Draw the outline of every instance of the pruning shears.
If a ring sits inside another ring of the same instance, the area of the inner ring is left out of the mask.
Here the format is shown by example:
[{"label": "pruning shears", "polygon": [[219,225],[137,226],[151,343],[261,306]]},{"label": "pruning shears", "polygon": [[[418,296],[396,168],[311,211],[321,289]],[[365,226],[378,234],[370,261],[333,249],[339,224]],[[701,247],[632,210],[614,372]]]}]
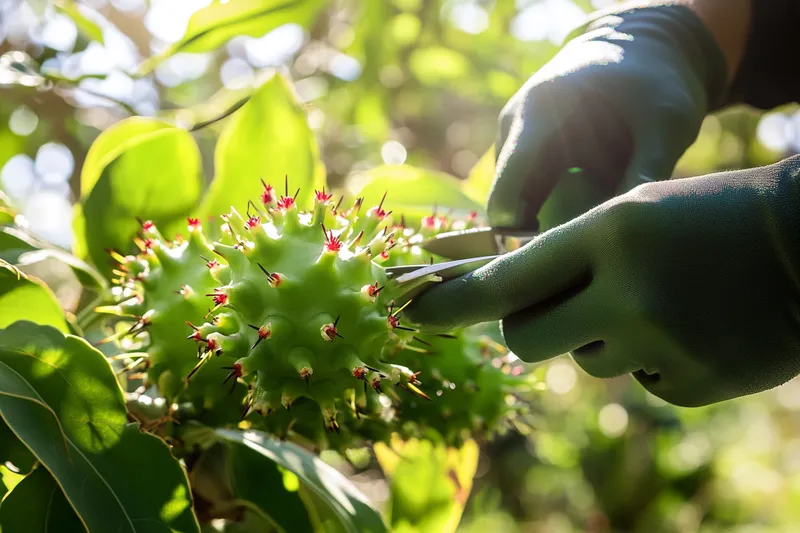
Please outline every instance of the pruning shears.
[{"label": "pruning shears", "polygon": [[417,244],[421,248],[433,254],[449,259],[449,261],[435,264],[424,264],[387,267],[385,271],[389,278],[394,281],[400,293],[396,303],[402,305],[434,284],[453,279],[478,269],[504,254],[520,248],[537,236],[538,232],[483,227],[442,233]]}]

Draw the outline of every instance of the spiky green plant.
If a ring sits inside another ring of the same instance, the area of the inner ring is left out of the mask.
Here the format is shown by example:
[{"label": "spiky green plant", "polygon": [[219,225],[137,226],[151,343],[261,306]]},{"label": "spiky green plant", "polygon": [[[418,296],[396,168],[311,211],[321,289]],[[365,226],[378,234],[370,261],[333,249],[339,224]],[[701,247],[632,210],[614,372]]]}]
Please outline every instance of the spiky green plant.
[{"label": "spiky green plant", "polygon": [[362,440],[385,440],[393,432],[411,436],[433,432],[452,442],[474,433],[492,433],[518,406],[512,391],[523,386],[522,379],[510,371],[505,351],[474,328],[450,334],[427,335],[402,319],[402,307],[394,303],[399,290],[385,274],[384,266],[425,262],[417,242],[438,232],[475,223],[473,216],[457,223],[442,215],[425,216],[419,229],[408,228],[380,204],[367,209],[360,198],[344,211],[325,190],[315,192],[313,210],[303,213],[287,190],[279,197],[271,185],[264,183],[259,205],[249,202],[244,218],[233,206],[222,218],[218,240],[210,244],[197,220],[190,219],[188,241],[167,242],[151,222],[143,222],[138,257],[120,257],[121,295],[128,298],[113,310],[138,317],[130,332],[147,332],[148,380],[171,402],[188,401],[203,409],[214,409],[231,391],[242,404],[236,415],[279,436],[300,436],[320,447],[345,447]]},{"label": "spiky green plant", "polygon": [[[117,315],[133,320],[132,326],[109,338],[113,340],[125,336],[138,340],[144,347],[145,385],[157,387],[159,394],[169,402],[188,401],[203,409],[213,409],[229,392],[221,388],[216,378],[224,361],[218,358],[205,364],[201,375],[193,376],[199,369],[197,365],[200,349],[193,355],[187,343],[187,324],[201,323],[209,310],[208,296],[218,284],[221,266],[204,234],[199,219],[190,218],[187,225],[188,239],[178,237],[171,242],[165,239],[151,221],[143,221],[140,237],[135,241],[140,250],[140,254],[124,256],[112,251],[111,255],[119,263],[115,272],[118,276],[113,294],[120,301],[117,305],[99,308],[98,311]],[[189,330],[189,338],[198,339],[199,333]],[[244,395],[243,385],[239,392]]]}]

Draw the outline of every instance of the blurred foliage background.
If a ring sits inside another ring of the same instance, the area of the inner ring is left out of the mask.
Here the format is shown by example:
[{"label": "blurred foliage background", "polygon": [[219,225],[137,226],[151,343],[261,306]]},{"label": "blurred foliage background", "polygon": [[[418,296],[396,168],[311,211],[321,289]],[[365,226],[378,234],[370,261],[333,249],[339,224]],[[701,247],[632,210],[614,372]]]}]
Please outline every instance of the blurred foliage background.
[{"label": "blurred foliage background", "polygon": [[[358,184],[359,172],[383,163],[408,163],[465,178],[495,140],[498,112],[523,82],[555,53],[567,33],[591,10],[614,3],[606,0],[297,0],[285,19],[248,20],[222,35],[206,35],[189,42],[182,40],[191,14],[210,2],[206,0],[86,0],[80,1],[0,0],[0,185],[32,231],[68,250],[72,245],[72,205],[79,196],[78,176],[89,146],[97,134],[128,115],[162,116],[186,125],[199,143],[208,180],[213,174],[213,147],[223,122],[275,68],[292,78],[318,139],[331,184]],[[680,409],[662,403],[626,378],[604,381],[588,378],[566,356],[537,367],[544,383],[531,431],[481,445],[480,460],[459,531],[468,532],[548,533],[591,532],[772,533],[796,531],[800,510],[800,381],[793,381],[774,391],[701,409]],[[729,109],[707,118],[698,139],[678,165],[676,177],[765,164],[800,152],[800,114],[794,106],[762,113],[746,108]],[[69,310],[76,307],[79,295],[71,270],[54,262],[34,266]],[[389,499],[388,487],[374,468],[335,463],[378,503]],[[413,491],[425,474],[424,460],[417,468],[391,481]],[[141,61],[165,53],[163,61]]]}]

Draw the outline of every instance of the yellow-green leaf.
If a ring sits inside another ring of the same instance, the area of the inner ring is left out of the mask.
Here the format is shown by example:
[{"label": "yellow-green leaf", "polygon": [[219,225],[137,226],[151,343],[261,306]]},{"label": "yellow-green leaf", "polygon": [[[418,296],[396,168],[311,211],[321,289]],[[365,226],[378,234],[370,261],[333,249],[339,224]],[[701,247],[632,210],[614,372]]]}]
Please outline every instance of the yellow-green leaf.
[{"label": "yellow-green leaf", "polygon": [[495,176],[495,149],[493,144],[472,168],[467,178],[463,184],[462,189],[467,196],[482,205],[486,204]]},{"label": "yellow-green leaf", "polygon": [[78,30],[86,37],[91,40],[104,44],[103,32],[99,25],[88,17],[82,10],[87,8],[78,4],[73,0],[57,0],[54,4],[55,8],[70,17],[75,24]]},{"label": "yellow-green leaf", "polygon": [[39,324],[52,326],[63,332],[68,332],[69,328],[63,311],[56,297],[45,284],[14,269],[5,267],[0,269],[0,329],[20,320],[29,320]]},{"label": "yellow-green leaf", "polygon": [[102,133],[93,143],[82,172],[82,204],[74,213],[73,224],[77,250],[85,250],[97,268],[106,275],[110,273],[111,265],[105,251],[108,247],[126,252],[132,249],[131,239],[139,229],[137,218],[153,221],[163,227],[186,216],[195,208],[202,193],[203,183],[199,150],[190,132],[159,120],[136,117],[125,120]]},{"label": "yellow-green leaf", "polygon": [[423,440],[414,439],[403,441],[394,436],[390,446],[378,442],[374,447],[376,457],[389,480],[391,492],[389,513],[393,530],[420,533],[452,533],[456,531],[466,502],[472,488],[472,481],[476,471],[479,452],[477,444],[470,439],[460,448],[453,448]]},{"label": "yellow-green leaf", "polygon": [[383,165],[359,174],[349,181],[348,187],[350,194],[364,198],[364,206],[368,208],[378,204],[386,192],[384,208],[391,211],[396,215],[403,215],[409,224],[418,224],[422,217],[432,214],[435,209],[442,215],[451,211],[456,216],[464,216],[474,211],[480,214],[484,211],[482,206],[467,196],[461,189],[461,181],[447,174],[406,165]]},{"label": "yellow-green leaf", "polygon": [[[216,175],[201,205],[200,212],[202,216],[214,216],[227,212],[232,206],[241,211],[245,211],[249,200],[258,201],[262,187],[261,178],[273,186],[277,194],[294,195],[299,188],[298,205],[302,208],[310,207],[314,189],[324,186],[324,167],[319,159],[317,142],[307,120],[306,114],[298,102],[288,80],[277,73],[264,83],[246,104],[232,116],[219,138],[215,154]],[[285,177],[288,177],[288,192],[285,188]]]}]

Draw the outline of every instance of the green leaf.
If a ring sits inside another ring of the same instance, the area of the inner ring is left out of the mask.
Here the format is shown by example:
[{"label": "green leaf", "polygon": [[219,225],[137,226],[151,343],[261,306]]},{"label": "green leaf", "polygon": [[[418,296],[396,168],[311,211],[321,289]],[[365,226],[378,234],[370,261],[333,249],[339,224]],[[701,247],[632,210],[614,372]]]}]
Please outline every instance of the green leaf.
[{"label": "green leaf", "polygon": [[284,475],[273,461],[265,461],[263,456],[248,447],[227,443],[226,450],[228,471],[234,498],[248,502],[263,515],[267,516],[287,533],[313,532],[312,526],[303,502],[297,492],[288,490],[284,482]]},{"label": "green leaf", "polygon": [[484,206],[488,198],[495,175],[495,149],[493,144],[472,168],[462,187],[463,192],[473,200]]},{"label": "green leaf", "polygon": [[459,449],[451,448],[425,440],[415,439],[404,441],[394,438],[389,446],[383,443],[377,443],[374,448],[377,459],[389,480],[390,488],[390,508],[391,524],[394,531],[412,533],[452,533],[456,531],[472,486],[472,481],[476,471],[479,452],[477,444],[470,439]]},{"label": "green leaf", "polygon": [[294,23],[306,28],[310,27],[323,7],[327,4],[329,0],[214,0],[211,4],[195,12],[190,19],[183,37],[160,54],[147,60],[140,65],[138,70],[140,74],[148,74],[164,60],[179,52],[205,52],[217,49],[233,37],[241,35],[259,37],[276,28],[285,24]]},{"label": "green leaf", "polygon": [[199,527],[191,509],[192,499],[186,475],[164,442],[152,435],[142,433],[136,425],[128,424],[123,396],[110,365],[103,355],[81,338],[62,334],[53,328],[26,322],[18,322],[0,332],[0,416],[62,487],[65,496],[89,530],[123,533],[198,532]]},{"label": "green leaf", "polygon": [[5,494],[12,490],[24,477],[24,475],[12,471],[8,466],[0,465],[0,503],[5,496]]},{"label": "green leaf", "polygon": [[364,172],[350,180],[348,187],[351,193],[364,198],[364,206],[368,208],[378,204],[386,192],[386,199],[383,206],[398,216],[402,214],[408,223],[417,224],[422,217],[432,214],[435,208],[442,214],[452,210],[455,216],[463,216],[473,211],[482,214],[483,210],[481,206],[461,191],[461,181],[454,177],[444,173],[418,168],[408,165],[383,165]]},{"label": "green leaf", "polygon": [[249,200],[257,201],[262,188],[261,178],[274,186],[276,194],[287,194],[284,181],[288,176],[288,194],[293,196],[299,187],[300,193],[296,200],[301,208],[310,207],[314,189],[324,186],[324,169],[319,159],[319,151],[314,134],[288,80],[277,73],[264,83],[246,104],[232,116],[219,138],[215,154],[216,175],[199,209],[202,216],[214,216],[227,212],[233,205],[237,210],[244,211]]},{"label": "green leaf", "polygon": [[85,533],[86,529],[68,502],[59,486],[45,468],[39,467],[21,481],[0,504],[0,529],[4,533]]},{"label": "green leaf", "polygon": [[15,266],[19,267],[28,266],[52,258],[62,262],[69,266],[83,286],[101,290],[107,288],[107,283],[100,273],[79,258],[47,243],[40,241],[18,227],[0,227],[0,257]]},{"label": "green leaf", "polygon": [[59,11],[70,17],[75,24],[77,28],[87,39],[104,44],[103,31],[98,24],[89,18],[82,10],[86,8],[77,4],[74,0],[58,0],[54,3],[54,7]]},{"label": "green leaf", "polygon": [[4,328],[19,320],[30,320],[39,324],[52,326],[63,332],[68,332],[69,330],[64,313],[58,301],[52,292],[45,284],[14,269],[6,267],[0,269],[0,328]]},{"label": "green leaf", "polygon": [[84,250],[105,276],[110,274],[111,266],[105,250],[109,248],[128,251],[132,246],[131,239],[140,228],[136,218],[152,220],[163,227],[189,214],[196,206],[202,192],[203,182],[199,149],[190,133],[163,121],[136,117],[122,121],[99,136],[91,147],[81,174],[81,194],[83,201],[73,220],[77,250]]},{"label": "green leaf", "polygon": [[308,451],[290,442],[281,442],[260,432],[250,431],[245,432],[218,428],[215,433],[222,439],[245,447],[297,475],[303,487],[324,503],[326,508],[336,516],[339,522],[336,530],[351,533],[375,533],[388,531],[379,514],[370,504],[364,495],[339,472]]},{"label": "green leaf", "polygon": [[[218,442],[207,449],[192,467],[190,480],[193,492],[216,507],[232,508],[244,507],[254,512],[272,524],[274,528],[283,533],[301,533],[314,531],[303,501],[297,491],[297,477],[290,472],[282,473],[276,463],[266,460],[256,452],[246,447],[230,442]],[[284,480],[288,475],[295,479],[294,487],[288,487]]]},{"label": "green leaf", "polygon": [[80,183],[81,197],[85,198],[91,191],[100,177],[104,169],[115,159],[129,148],[140,143],[148,137],[161,131],[173,129],[174,125],[164,121],[147,117],[130,117],[115,124],[101,133],[93,142],[89,149],[81,172]]}]

